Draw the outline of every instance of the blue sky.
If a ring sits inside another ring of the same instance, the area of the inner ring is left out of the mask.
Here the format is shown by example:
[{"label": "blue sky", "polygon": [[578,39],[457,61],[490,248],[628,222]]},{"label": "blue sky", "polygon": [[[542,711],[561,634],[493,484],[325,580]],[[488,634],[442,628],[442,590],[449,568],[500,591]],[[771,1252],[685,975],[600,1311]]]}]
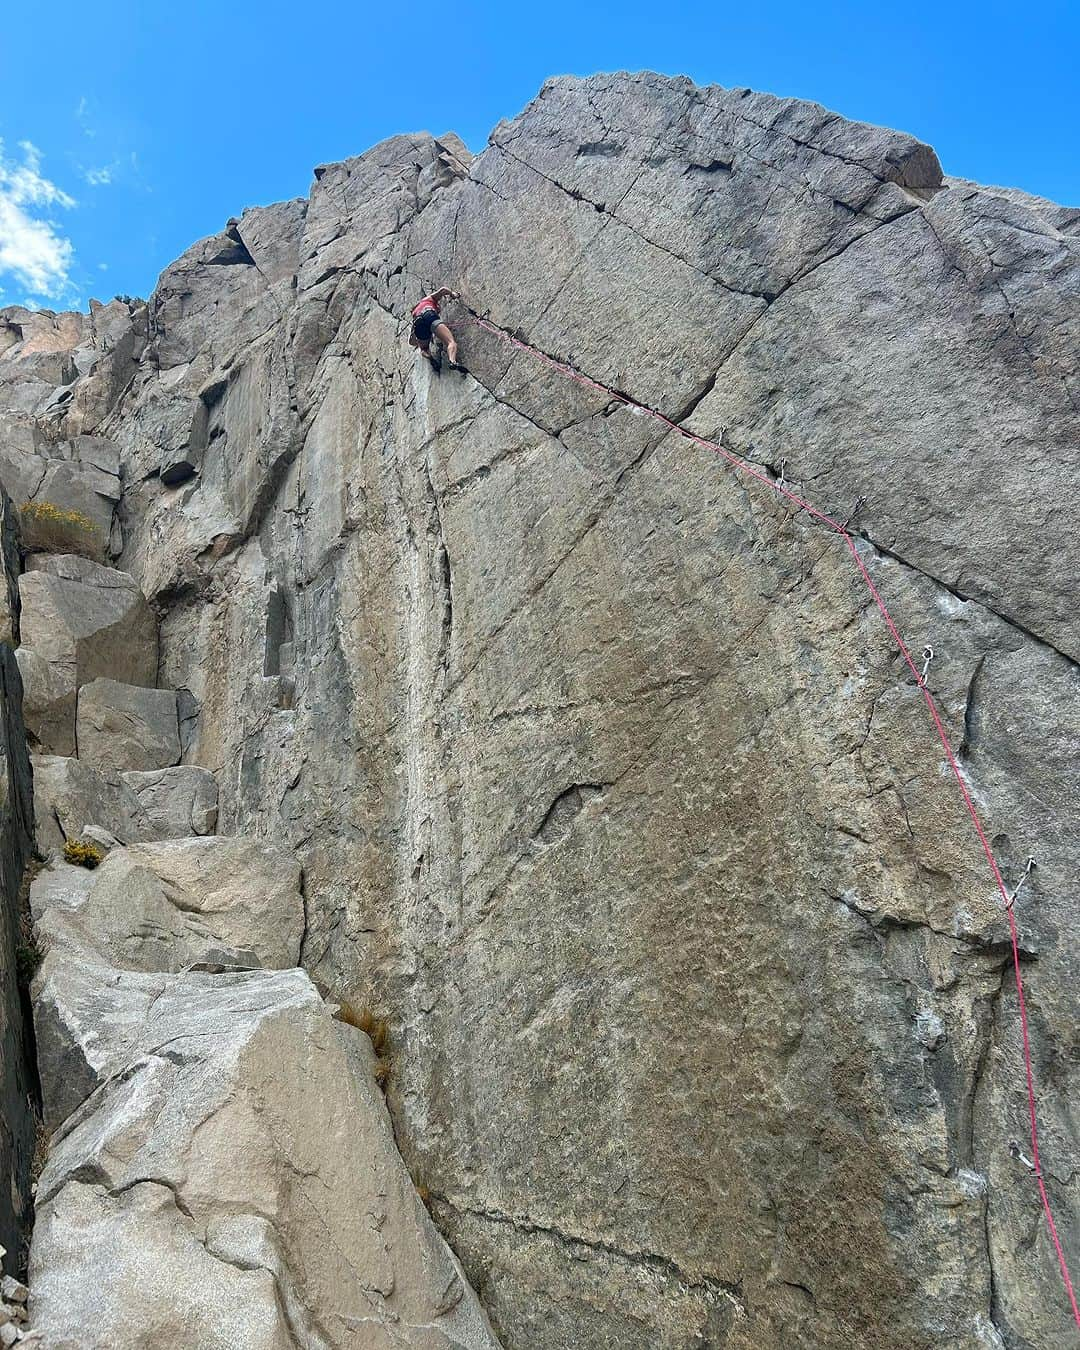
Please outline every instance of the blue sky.
[{"label": "blue sky", "polygon": [[476,150],[499,119],[516,114],[549,74],[644,68],[812,99],[851,117],[908,130],[935,146],[948,172],[990,183],[1009,184],[1073,205],[1080,204],[1080,156],[1077,152],[1080,5],[1064,1],[888,4],[750,0],[742,4],[588,3],[378,4],[182,0],[168,5],[157,0],[50,0],[50,4],[7,4],[0,32],[0,304],[32,302],[59,309],[122,293],[147,295],[165,264],[244,207],[307,193],[315,164],[357,154],[394,131],[454,129]]}]

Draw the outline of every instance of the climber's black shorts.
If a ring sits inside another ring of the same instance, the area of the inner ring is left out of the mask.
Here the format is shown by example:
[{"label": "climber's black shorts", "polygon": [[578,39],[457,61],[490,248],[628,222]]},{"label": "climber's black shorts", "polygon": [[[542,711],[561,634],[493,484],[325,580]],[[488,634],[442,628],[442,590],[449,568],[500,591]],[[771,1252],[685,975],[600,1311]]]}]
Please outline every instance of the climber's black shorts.
[{"label": "climber's black shorts", "polygon": [[433,310],[425,310],[413,320],[413,334],[420,343],[429,343],[434,327],[442,321],[441,315]]}]

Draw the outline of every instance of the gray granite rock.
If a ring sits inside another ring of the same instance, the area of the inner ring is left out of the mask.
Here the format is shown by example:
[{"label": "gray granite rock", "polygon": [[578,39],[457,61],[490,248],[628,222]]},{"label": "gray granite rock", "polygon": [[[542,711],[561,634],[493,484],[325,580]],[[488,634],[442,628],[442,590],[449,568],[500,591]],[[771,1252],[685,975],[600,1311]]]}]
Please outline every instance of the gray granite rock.
[{"label": "gray granite rock", "polygon": [[94,883],[93,869],[54,859],[35,876],[29,888],[29,904],[34,923],[41,921],[49,911],[54,909],[67,913],[79,913],[85,905]]},{"label": "gray granite rock", "polygon": [[216,781],[208,770],[192,765],[181,765],[148,772],[126,772],[121,775],[121,782],[135,794],[141,813],[146,838],[179,838],[189,835],[212,835],[216,828],[218,808],[218,790]]},{"label": "gray granite rock", "polygon": [[43,857],[58,852],[68,839],[78,839],[89,825],[103,828],[125,843],[150,837],[144,813],[137,794],[117,775],[103,773],[78,759],[66,756],[33,755],[35,838],[37,850]]},{"label": "gray granite rock", "polygon": [[117,772],[159,770],[176,765],[180,757],[180,750],[176,695],[174,691],[155,689],[99,678],[83,685],[78,692],[76,723],[76,745],[79,759],[97,769]]},{"label": "gray granite rock", "polygon": [[76,698],[80,686],[101,676],[141,686],[154,686],[157,674],[157,623],[136,583],[130,575],[71,554],[43,559],[38,570],[28,571],[19,579],[21,607],[21,646],[17,655],[24,682],[24,713],[33,745],[50,754],[74,754]]},{"label": "gray granite rock", "polygon": [[84,464],[94,466],[108,476],[115,478],[119,476],[119,448],[113,440],[103,436],[86,434],[76,436],[71,442],[63,443],[60,448],[62,453],[66,450],[72,459]]},{"label": "gray granite rock", "polygon": [[289,852],[257,840],[234,837],[208,837],[135,844],[113,852],[95,869],[84,901],[47,910],[35,921],[42,947],[82,947],[99,954],[99,959],[122,970],[174,971],[194,965],[216,968],[241,967],[285,968],[297,964],[305,919],[299,868]]},{"label": "gray granite rock", "polygon": [[[389,1013],[396,1052],[390,1091],[398,1140],[509,1350],[675,1346],[1054,1346],[1073,1332],[1029,1172],[1007,1147],[1025,1136],[1025,1083],[1001,906],[923,708],[842,542],[712,455],[476,327],[463,304],[446,304],[471,375],[435,380],[405,343],[408,309],[432,285],[451,284],[475,312],[752,461],[844,520],[860,495],[859,553],[916,652],[933,645],[930,687],[1010,886],[1038,853],[1018,911],[1049,1192],[1070,1252],[1080,1223],[1071,1175],[1076,1087],[1076,744],[1080,738],[1076,614],[1078,213],[1013,192],[945,179],[933,151],[906,135],[845,121],[817,105],[645,74],[556,79],[473,160],[451,137],[402,136],[318,172],[308,201],[248,213],[168,267],[148,311],[108,318],[150,346],[121,405],[96,347],[107,319],[7,312],[0,397],[24,454],[32,411],[54,401],[53,439],[97,429],[118,444],[126,486],[123,562],[162,612],[161,679],[198,705],[183,752],[219,782],[222,828],[288,842],[305,863],[305,963],[324,985]],[[176,489],[161,484],[154,427],[195,410],[208,410],[197,475]]]},{"label": "gray granite rock", "polygon": [[[112,531],[113,514],[120,497],[119,479],[91,462],[55,460],[44,463],[45,471],[38,486],[29,499],[30,510],[24,510],[24,542],[27,547],[41,547],[33,532],[33,509],[46,506],[77,515],[90,523],[87,530],[97,542],[100,555],[106,554]],[[58,552],[55,543],[46,536],[45,552]]]},{"label": "gray granite rock", "polygon": [[0,442],[0,484],[18,508],[31,501],[38,492],[48,467],[48,461],[38,453],[23,451]]},{"label": "gray granite rock", "polygon": [[[498,1344],[454,1257],[434,1229],[396,1150],[390,1120],[372,1076],[374,1057],[364,1034],[333,1020],[306,975],[299,971],[222,976],[129,977],[114,991],[77,964],[68,968],[71,1025],[97,1024],[110,1051],[89,1073],[103,1085],[66,1119],[41,1179],[30,1275],[34,1325],[54,1344],[73,1348],[195,1344],[210,1350],[265,1350],[295,1346],[491,1350]],[[78,1075],[64,1063],[72,1098]]]}]

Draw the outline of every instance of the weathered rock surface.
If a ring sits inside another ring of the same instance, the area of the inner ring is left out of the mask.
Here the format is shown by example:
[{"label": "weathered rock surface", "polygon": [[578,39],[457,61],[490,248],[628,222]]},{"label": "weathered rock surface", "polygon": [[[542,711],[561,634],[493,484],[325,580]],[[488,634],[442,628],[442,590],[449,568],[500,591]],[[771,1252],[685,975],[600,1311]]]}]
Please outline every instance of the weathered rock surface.
[{"label": "weathered rock surface", "polygon": [[112,853],[94,872],[92,883],[80,903],[59,905],[37,923],[43,944],[70,943],[73,915],[78,944],[96,952],[117,969],[177,971],[191,966],[287,968],[298,964],[304,917],[299,868],[289,852],[258,840],[217,836],[137,844]]},{"label": "weathered rock surface", "polygon": [[89,827],[103,829],[123,844],[213,834],[217,825],[218,791],[213,775],[198,766],[184,765],[155,771],[119,773],[103,772],[74,757],[36,755],[32,757],[34,782],[35,837],[38,852],[46,857],[61,850],[67,840],[80,838]]},{"label": "weathered rock surface", "polygon": [[387,1113],[372,1079],[373,1055],[364,1034],[333,1020],[305,973],[293,971],[226,976],[132,977],[79,1013],[104,1026],[117,1053],[97,1073],[109,1079],[68,1118],[41,1179],[31,1272],[33,1321],[55,1344],[72,1350],[193,1344],[211,1350],[262,1350],[295,1346],[480,1350],[497,1344],[459,1266],[436,1233],[397,1153]]},{"label": "weathered rock surface", "polygon": [[156,683],[158,654],[157,622],[136,582],[127,574],[72,554],[42,559],[39,567],[20,577],[21,643],[17,654],[24,685],[24,715],[32,743],[51,754],[74,754],[76,699],[80,686],[101,676],[149,687]]},{"label": "weathered rock surface", "polygon": [[[222,828],[289,843],[305,864],[305,964],[322,983],[388,1014],[396,1053],[389,1094],[397,1140],[508,1348],[680,1347],[1035,1347],[1068,1344],[1072,1326],[1029,1171],[1008,1149],[1027,1129],[1016,1003],[1001,905],[912,682],[838,539],[697,447],[516,351],[448,305],[471,376],[435,381],[405,345],[408,309],[431,284],[454,285],[477,313],[778,474],[842,520],[865,493],[855,524],[864,561],[915,650],[933,645],[930,685],[1010,885],[1038,854],[1018,907],[1049,1192],[1075,1270],[1080,1234],[1075,1181],[1077,843],[1080,635],[1075,612],[1080,214],[1018,193],[944,179],[933,151],[904,135],[847,122],[814,105],[647,75],[555,80],[474,159],[452,137],[402,136],[318,173],[309,199],[248,212],[166,269],[148,308],[125,311],[133,372],[71,371],[105,319],[4,312],[15,339],[0,359],[0,395],[20,433],[49,407],[51,436],[105,435],[120,447],[124,565],[163,615],[158,682],[191,699],[183,757],[216,775]],[[127,1153],[113,1150],[106,1179],[55,1192],[91,1225],[129,1204],[135,1226],[179,1221],[151,1182],[109,1197]]]},{"label": "weathered rock surface", "polygon": [[175,766],[181,758],[176,696],[174,691],[148,688],[99,678],[82,686],[78,693],[76,721],[76,741],[79,759],[103,771],[153,771]]},{"label": "weathered rock surface", "polygon": [[146,772],[124,772],[120,780],[136,797],[140,814],[140,829],[146,839],[164,839],[213,834],[216,828],[218,808],[218,788],[213,775],[204,769],[189,765]]},{"label": "weathered rock surface", "polygon": [[43,460],[25,456],[26,464],[17,466],[11,464],[12,451],[0,464],[0,479],[23,510],[23,542],[27,547],[55,551],[56,546],[46,530],[41,538],[34,533],[35,508],[49,508],[73,514],[83,525],[85,543],[101,555],[108,553],[113,535],[113,516],[121,491],[118,477],[93,463],[79,460]]},{"label": "weathered rock surface", "polygon": [[194,1344],[230,1350],[263,1350],[267,1346],[464,1348],[476,1350],[498,1344],[457,1263],[436,1232],[400,1159],[374,1074],[375,1058],[366,1035],[334,1019],[306,973],[296,970],[172,974],[179,960],[200,959],[217,971],[242,955],[251,966],[296,963],[302,917],[298,867],[283,851],[246,840],[214,839],[136,846],[113,854],[94,872],[57,863],[34,881],[30,896],[38,932],[49,951],[34,987],[38,1047],[51,1149],[39,1186],[31,1275],[33,1324],[49,1345],[73,1350]]},{"label": "weathered rock surface", "polygon": [[[44,857],[61,850],[67,840],[79,838],[86,826],[101,826],[126,844],[147,837],[138,796],[119,776],[107,775],[75,758],[66,756],[34,755],[32,759],[34,784],[35,839],[38,852]],[[164,837],[163,830],[153,837]]]}]

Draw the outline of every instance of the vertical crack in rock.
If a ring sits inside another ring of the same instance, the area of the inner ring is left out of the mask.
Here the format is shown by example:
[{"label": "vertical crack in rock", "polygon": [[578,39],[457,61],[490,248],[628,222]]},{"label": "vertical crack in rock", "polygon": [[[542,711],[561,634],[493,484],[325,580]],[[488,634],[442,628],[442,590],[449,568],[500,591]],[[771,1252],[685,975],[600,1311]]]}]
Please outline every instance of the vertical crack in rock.
[{"label": "vertical crack in rock", "polygon": [[440,615],[438,648],[440,665],[444,671],[449,671],[453,626],[453,587],[451,561],[443,529],[441,509],[438,496],[434,488],[429,467],[425,461],[423,468],[427,505],[430,516],[430,529],[435,541],[434,575],[436,580],[438,610]]},{"label": "vertical crack in rock", "polygon": [[[984,1085],[987,1065],[995,1042],[999,1009],[1006,979],[1007,966],[1003,958],[999,982],[981,1004],[979,1012],[979,1046],[975,1065],[972,1074],[970,1091],[964,1104],[966,1119],[962,1133],[965,1164],[979,1175],[990,1176],[990,1158],[980,1159],[977,1146],[979,1097]],[[990,1323],[1001,1335],[998,1281],[995,1266],[991,1228],[991,1197],[988,1182],[984,1181],[981,1196],[983,1230],[982,1234],[989,1294],[987,1313]],[[984,1147],[1001,1149],[1005,1141],[997,1140],[992,1126],[987,1132],[987,1142]]]},{"label": "vertical crack in rock", "polygon": [[965,692],[963,720],[963,736],[957,752],[960,757],[969,758],[975,746],[977,722],[976,709],[976,697],[978,682],[987,658],[985,652],[979,656],[974,666]]}]

